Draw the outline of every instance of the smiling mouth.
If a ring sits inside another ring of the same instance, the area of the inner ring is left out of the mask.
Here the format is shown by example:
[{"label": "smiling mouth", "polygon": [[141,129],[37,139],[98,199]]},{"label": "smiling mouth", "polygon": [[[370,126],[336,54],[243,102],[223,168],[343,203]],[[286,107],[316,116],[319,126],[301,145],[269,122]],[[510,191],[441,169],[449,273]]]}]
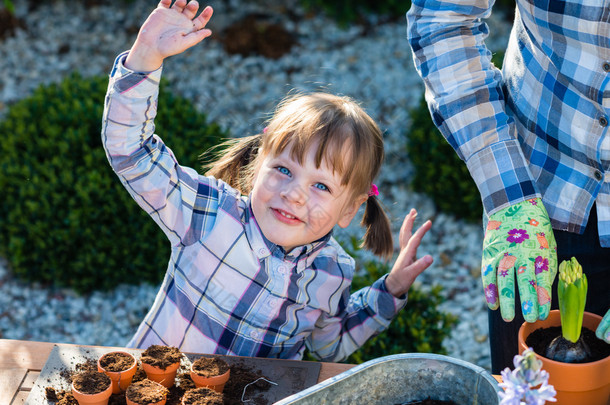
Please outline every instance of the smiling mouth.
[{"label": "smiling mouth", "polygon": [[302,222],[299,218],[282,210],[274,208],[271,210],[275,213],[276,217],[284,222],[291,223],[297,223]]},{"label": "smiling mouth", "polygon": [[295,219],[296,217],[287,213],[283,212],[285,211],[279,211],[278,209],[278,211],[281,215],[290,219]]}]

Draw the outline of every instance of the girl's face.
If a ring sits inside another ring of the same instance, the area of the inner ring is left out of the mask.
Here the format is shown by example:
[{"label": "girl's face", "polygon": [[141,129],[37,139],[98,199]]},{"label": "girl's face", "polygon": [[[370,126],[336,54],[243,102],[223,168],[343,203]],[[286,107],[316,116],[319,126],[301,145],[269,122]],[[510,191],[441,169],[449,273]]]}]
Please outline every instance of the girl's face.
[{"label": "girl's face", "polygon": [[324,162],[317,168],[314,161],[317,145],[312,145],[305,155],[303,164],[291,158],[289,146],[278,156],[267,155],[257,167],[252,190],[252,207],[257,221],[265,237],[275,244],[281,246],[288,252],[297,246],[305,245],[323,237],[336,225],[347,227],[357,212],[358,208],[369,197],[365,194],[353,198],[350,188],[341,184],[341,176]]}]

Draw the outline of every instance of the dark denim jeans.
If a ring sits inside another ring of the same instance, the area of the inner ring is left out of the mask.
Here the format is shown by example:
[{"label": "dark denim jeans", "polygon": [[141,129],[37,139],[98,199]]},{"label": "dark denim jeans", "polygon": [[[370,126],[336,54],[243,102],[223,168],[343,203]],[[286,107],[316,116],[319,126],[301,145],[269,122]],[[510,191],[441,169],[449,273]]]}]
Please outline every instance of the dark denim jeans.
[{"label": "dark denim jeans", "polygon": [[[610,307],[610,248],[602,248],[599,242],[596,209],[594,204],[585,231],[582,235],[563,231],[554,231],[558,249],[558,264],[574,256],[582,266],[588,280],[588,290],[586,306],[585,310],[603,316]],[[511,322],[504,322],[501,317],[500,310],[493,311],[488,310],[490,346],[491,348],[492,374],[498,374],[506,367],[513,369],[513,356],[518,353],[518,330],[524,319],[519,309],[520,303],[518,291],[515,291],[517,301],[515,311],[515,319]],[[557,290],[557,276],[552,289],[552,309],[558,309]]]}]

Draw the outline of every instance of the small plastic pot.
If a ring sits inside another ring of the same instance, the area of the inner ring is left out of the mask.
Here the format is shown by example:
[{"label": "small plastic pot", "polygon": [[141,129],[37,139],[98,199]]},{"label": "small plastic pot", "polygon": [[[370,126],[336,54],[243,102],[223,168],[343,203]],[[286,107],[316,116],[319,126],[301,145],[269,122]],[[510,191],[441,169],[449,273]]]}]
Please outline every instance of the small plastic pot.
[{"label": "small plastic pot", "polygon": [[193,368],[194,363],[192,363],[190,371],[190,375],[197,388],[206,387],[214,390],[222,394],[224,387],[230,376],[230,369],[222,375],[211,376],[207,377],[201,375],[196,372]]},{"label": "small plastic pot", "polygon": [[[97,363],[98,371],[103,372],[111,378],[112,382],[112,393],[117,394],[125,391],[130,384],[137,370],[137,362],[135,358],[132,354],[126,352],[120,351],[110,352],[103,355],[99,358]],[[121,371],[111,371],[104,369],[101,364],[101,361],[104,357],[114,353],[120,353],[125,354],[133,360],[131,365],[128,369]]]},{"label": "small plastic pot", "polygon": [[162,369],[158,367],[142,362],[142,369],[146,372],[147,378],[151,380],[159,383],[165,387],[170,388],[174,385],[177,371],[180,366],[180,362],[177,362],[170,365],[165,369]]}]

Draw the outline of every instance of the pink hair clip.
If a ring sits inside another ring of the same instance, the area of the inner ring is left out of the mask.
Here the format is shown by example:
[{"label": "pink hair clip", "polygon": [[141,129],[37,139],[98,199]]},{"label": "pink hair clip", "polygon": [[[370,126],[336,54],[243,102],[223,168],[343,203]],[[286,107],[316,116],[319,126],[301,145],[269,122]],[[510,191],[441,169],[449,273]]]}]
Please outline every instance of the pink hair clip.
[{"label": "pink hair clip", "polygon": [[265,127],[263,129],[263,133],[266,133],[268,129],[269,128]]},{"label": "pink hair clip", "polygon": [[378,196],[379,194],[378,187],[373,183],[372,182],[370,190],[368,194],[369,197],[374,196]]}]

